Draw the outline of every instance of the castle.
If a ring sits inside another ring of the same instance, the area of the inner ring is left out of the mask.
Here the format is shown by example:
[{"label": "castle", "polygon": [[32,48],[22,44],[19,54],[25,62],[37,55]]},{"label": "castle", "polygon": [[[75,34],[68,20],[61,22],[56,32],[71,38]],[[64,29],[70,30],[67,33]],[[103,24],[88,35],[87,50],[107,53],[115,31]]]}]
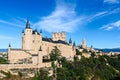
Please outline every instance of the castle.
[{"label": "castle", "polygon": [[[73,58],[76,54],[76,53],[75,49],[76,50],[75,44],[76,43],[72,44],[72,40],[70,39],[69,43],[66,42],[66,33],[64,32],[53,32],[52,34],[52,38],[43,37],[42,35],[42,31],[38,32],[37,29],[33,30],[32,29],[30,26],[30,24],[29,20],[27,20],[25,29],[23,30],[22,35],[22,48],[20,49],[16,49],[11,47],[11,45],[9,45],[8,50],[8,57],[9,63],[14,64],[36,64],[40,66],[40,67],[42,66],[44,67],[43,63],[44,65],[43,59],[49,59],[50,57],[49,55],[54,48],[55,45],[61,52],[61,54],[62,56],[67,58],[68,59],[73,59]],[[85,44],[84,47],[86,46]],[[84,41],[83,43],[85,43]]]}]

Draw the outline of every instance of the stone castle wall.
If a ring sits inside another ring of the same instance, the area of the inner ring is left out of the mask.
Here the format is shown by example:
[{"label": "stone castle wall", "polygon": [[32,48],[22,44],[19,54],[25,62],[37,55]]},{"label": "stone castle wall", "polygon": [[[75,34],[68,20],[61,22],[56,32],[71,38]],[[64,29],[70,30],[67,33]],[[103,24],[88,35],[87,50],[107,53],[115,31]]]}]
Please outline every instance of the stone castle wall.
[{"label": "stone castle wall", "polygon": [[51,62],[47,62],[49,63],[43,63],[43,65],[31,64],[1,64],[0,66],[0,70],[5,70],[6,71],[12,69],[24,69],[24,68],[28,69],[33,68],[37,68],[35,69],[42,67],[50,67],[51,66]]}]

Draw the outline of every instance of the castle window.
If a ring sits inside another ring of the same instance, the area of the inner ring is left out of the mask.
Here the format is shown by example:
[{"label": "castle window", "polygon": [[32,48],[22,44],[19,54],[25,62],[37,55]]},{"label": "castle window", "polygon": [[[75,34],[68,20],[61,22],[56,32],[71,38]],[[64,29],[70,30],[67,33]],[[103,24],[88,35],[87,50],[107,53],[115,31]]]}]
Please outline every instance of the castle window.
[{"label": "castle window", "polygon": [[34,44],[34,39],[33,42]]}]

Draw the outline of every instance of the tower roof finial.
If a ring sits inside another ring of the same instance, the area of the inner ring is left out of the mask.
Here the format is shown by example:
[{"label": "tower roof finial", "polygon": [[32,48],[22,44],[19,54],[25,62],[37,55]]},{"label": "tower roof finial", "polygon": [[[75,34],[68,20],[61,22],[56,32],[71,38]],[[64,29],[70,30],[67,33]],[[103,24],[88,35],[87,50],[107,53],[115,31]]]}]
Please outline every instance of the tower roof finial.
[{"label": "tower roof finial", "polygon": [[40,33],[42,33],[42,29],[40,29]]},{"label": "tower roof finial", "polygon": [[26,28],[30,28],[30,23],[28,19],[27,17]]},{"label": "tower roof finial", "polygon": [[69,43],[72,43],[71,37],[70,36]]},{"label": "tower roof finial", "polygon": [[10,42],[8,47],[12,47],[11,46]]}]

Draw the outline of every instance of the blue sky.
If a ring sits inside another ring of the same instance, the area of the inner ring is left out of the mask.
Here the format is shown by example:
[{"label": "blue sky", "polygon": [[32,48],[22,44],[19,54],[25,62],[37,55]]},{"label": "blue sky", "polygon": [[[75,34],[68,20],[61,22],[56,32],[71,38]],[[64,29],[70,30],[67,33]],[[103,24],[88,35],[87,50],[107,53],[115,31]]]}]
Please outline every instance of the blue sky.
[{"label": "blue sky", "polygon": [[56,31],[54,32],[61,31],[66,31],[67,33],[67,42],[71,36],[72,40],[76,42],[76,44],[81,44],[82,39],[85,38],[87,42],[88,47],[89,46],[93,45],[93,47],[100,48],[113,48],[120,47],[120,0],[0,0],[0,48],[7,48],[9,43],[11,43],[12,47],[17,48],[21,48],[21,39],[22,31],[25,27],[27,17],[29,18],[31,25],[33,29],[37,28],[38,30],[42,29],[43,31],[43,36],[51,37],[51,32]]}]

